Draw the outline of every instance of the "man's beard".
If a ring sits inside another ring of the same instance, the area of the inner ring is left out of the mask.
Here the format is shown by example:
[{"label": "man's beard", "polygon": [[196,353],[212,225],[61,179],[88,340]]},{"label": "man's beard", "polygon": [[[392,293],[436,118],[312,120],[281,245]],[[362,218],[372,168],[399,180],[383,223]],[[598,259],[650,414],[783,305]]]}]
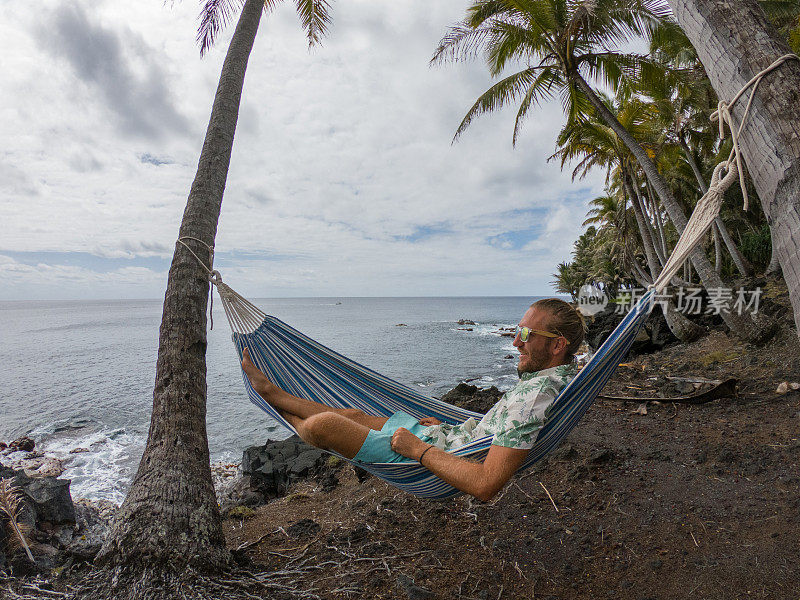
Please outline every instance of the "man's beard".
[{"label": "man's beard", "polygon": [[528,355],[527,365],[523,368],[520,368],[519,363],[517,370],[519,379],[523,374],[536,372],[542,370],[546,362],[546,357],[536,356],[532,355]]}]

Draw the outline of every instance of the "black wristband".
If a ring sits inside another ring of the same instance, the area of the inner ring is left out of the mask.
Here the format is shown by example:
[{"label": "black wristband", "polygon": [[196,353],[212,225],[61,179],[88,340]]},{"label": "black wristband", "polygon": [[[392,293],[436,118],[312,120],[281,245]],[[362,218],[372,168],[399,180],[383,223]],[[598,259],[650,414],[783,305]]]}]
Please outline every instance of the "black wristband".
[{"label": "black wristband", "polygon": [[423,466],[424,466],[422,463],[422,459],[427,452],[435,446],[433,445],[429,445],[428,448],[425,449],[418,460],[419,464]]}]

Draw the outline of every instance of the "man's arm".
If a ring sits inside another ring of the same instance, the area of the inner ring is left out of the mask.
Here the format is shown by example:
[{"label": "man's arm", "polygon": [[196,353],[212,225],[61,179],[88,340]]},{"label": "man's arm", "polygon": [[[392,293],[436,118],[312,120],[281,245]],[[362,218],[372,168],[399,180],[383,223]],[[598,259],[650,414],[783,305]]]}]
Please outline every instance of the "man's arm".
[{"label": "man's arm", "polygon": [[393,435],[391,443],[392,449],[406,457],[418,460],[424,451],[423,465],[437,476],[458,489],[483,501],[488,501],[497,494],[515,473],[527,456],[528,451],[500,446],[492,445],[483,463],[473,462],[443,451],[424,442],[404,428],[399,428]]}]

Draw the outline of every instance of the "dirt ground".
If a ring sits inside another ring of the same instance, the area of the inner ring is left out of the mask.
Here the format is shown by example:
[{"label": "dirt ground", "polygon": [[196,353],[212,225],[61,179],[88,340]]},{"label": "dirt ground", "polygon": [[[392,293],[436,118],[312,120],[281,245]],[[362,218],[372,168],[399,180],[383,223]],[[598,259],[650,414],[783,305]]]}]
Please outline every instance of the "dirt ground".
[{"label": "dirt ground", "polygon": [[776,339],[764,347],[750,347],[715,331],[694,344],[674,346],[656,354],[638,357],[619,369],[604,393],[631,396],[675,396],[691,384],[665,379],[669,376],[740,380],[738,395],[698,405],[658,402],[642,403],[598,400],[558,450],[532,469],[516,477],[492,502],[483,503],[463,497],[445,501],[422,500],[401,492],[370,476],[361,482],[352,467],[344,463],[332,465],[340,484],[326,493],[313,480],[297,485],[289,496],[257,509],[254,515],[225,521],[229,545],[254,562],[254,569],[283,573],[286,581],[321,598],[586,599],[655,600],[681,598],[725,599],[754,598],[800,599],[800,469],[800,392],[776,393],[780,381],[800,381],[800,357],[796,331],[786,326]]}]

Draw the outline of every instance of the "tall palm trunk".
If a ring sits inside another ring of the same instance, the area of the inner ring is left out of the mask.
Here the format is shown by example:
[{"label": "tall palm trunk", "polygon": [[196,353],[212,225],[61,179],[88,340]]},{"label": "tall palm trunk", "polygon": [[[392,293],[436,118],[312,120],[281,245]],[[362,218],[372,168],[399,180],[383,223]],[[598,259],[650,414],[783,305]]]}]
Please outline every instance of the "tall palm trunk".
[{"label": "tall palm trunk", "polygon": [[716,274],[721,274],[722,268],[722,253],[720,241],[720,237],[718,232],[718,228],[715,222],[711,228],[711,232],[714,246],[715,258],[714,267]]},{"label": "tall palm trunk", "polygon": [[[670,191],[668,186],[655,165],[641,146],[600,99],[595,92],[579,73],[575,72],[572,76],[578,88],[582,91],[604,121],[613,129],[635,157],[655,192],[663,204],[678,232],[682,233],[687,225],[688,219]],[[744,340],[754,342],[761,341],[766,332],[757,325],[748,314],[739,315],[735,310],[720,313],[723,319],[733,333]],[[692,263],[706,289],[722,289],[726,287],[701,248],[696,248],[691,256]]]},{"label": "tall palm trunk", "polygon": [[775,235],[771,233],[771,256],[770,261],[765,271],[765,275],[771,275],[779,273],[780,269],[780,264],[779,260],[778,255],[775,248]]},{"label": "tall palm trunk", "polygon": [[[201,569],[218,569],[229,561],[211,475],[206,427],[206,312],[209,289],[207,273],[187,249],[177,244],[169,273],[162,317],[151,423],[146,447],[134,480],[98,558],[99,563],[135,567],[155,567],[179,570],[188,564]],[[213,246],[230,161],[246,67],[261,18],[263,0],[246,0],[224,62],[196,175],[189,194],[180,229],[179,236],[196,238]],[[207,260],[208,252],[203,245],[189,239],[197,256]]]},{"label": "tall palm trunk", "polygon": [[[716,230],[722,238],[735,264],[741,275],[746,277],[752,274],[752,265],[740,251],[733,241],[727,228],[721,218],[718,215],[715,219]],[[683,151],[700,187],[704,195],[708,190],[708,186],[688,145],[681,134],[678,138]],[[719,252],[719,241],[715,234],[715,251]]]},{"label": "tall palm trunk", "polygon": [[664,261],[665,263],[669,253],[664,228],[664,224],[660,212],[657,200],[653,196],[650,188],[645,181],[645,189],[652,208],[657,231],[658,231],[662,255],[664,256]]},{"label": "tall palm trunk", "polygon": [[642,197],[640,193],[640,186],[636,178],[635,173],[629,170],[630,180],[630,185],[643,218],[643,226],[647,232],[651,240],[654,252],[658,259],[659,268],[666,263],[667,258],[661,250],[659,241],[648,210],[647,203]]},{"label": "tall palm trunk", "polygon": [[[645,217],[639,197],[634,190],[626,173],[623,171],[623,183],[627,192],[631,197],[631,202],[643,242],[646,257],[653,280],[657,279],[661,271],[662,267],[657,258],[648,221]],[[665,308],[662,304],[664,317],[671,332],[680,340],[686,342],[692,341],[700,337],[704,330],[677,311],[674,304],[670,299]]]},{"label": "tall palm trunk", "polygon": [[[796,323],[800,332],[800,234],[800,148],[800,60],[789,60],[763,79],[753,100],[748,121],[740,138],[740,145],[772,233],[774,246],[790,293]],[[768,21],[757,0],[738,0],[735,4],[724,0],[668,0],[677,20],[693,44],[719,98],[725,100],[732,99],[750,78],[781,56],[791,52],[789,46]],[[733,108],[734,119],[740,124],[746,100],[738,102]]]}]

